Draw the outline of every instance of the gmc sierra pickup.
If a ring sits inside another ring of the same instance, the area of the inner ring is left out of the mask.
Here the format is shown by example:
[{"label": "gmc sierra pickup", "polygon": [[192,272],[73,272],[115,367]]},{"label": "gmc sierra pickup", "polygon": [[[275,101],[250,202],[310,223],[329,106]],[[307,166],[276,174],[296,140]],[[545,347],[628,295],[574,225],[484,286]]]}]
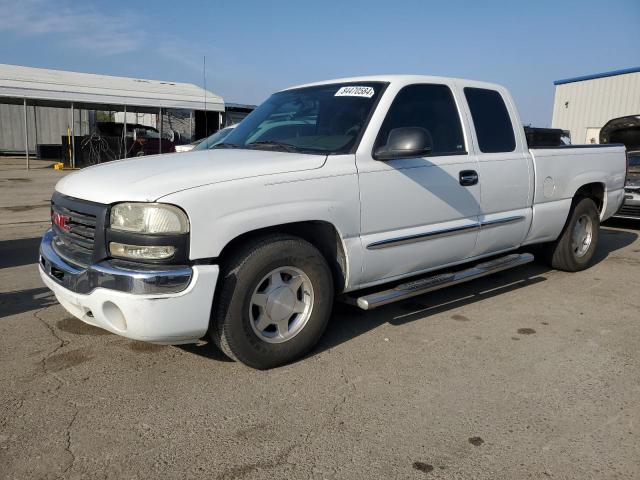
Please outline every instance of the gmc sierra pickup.
[{"label": "gmc sierra pickup", "polygon": [[127,160],[86,168],[59,181],[51,201],[52,227],[42,238],[39,269],[42,279],[66,309],[81,320],[132,339],[168,344],[193,343],[206,336],[231,358],[256,368],[270,368],[299,358],[314,346],[327,326],[335,295],[366,310],[532,261],[528,246],[537,245],[553,267],[574,272],[588,267],[596,248],[600,222],[617,212],[624,198],[626,153],[623,146],[571,146],[529,149],[513,99],[504,87],[483,82],[426,76],[375,76],[327,81],[291,88],[274,94],[213,149]]}]

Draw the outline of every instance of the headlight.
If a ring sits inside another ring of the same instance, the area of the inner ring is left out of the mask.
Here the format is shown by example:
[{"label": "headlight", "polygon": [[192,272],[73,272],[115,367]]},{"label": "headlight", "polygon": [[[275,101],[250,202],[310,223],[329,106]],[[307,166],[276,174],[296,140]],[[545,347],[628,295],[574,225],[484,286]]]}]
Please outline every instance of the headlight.
[{"label": "headlight", "polygon": [[121,203],[113,206],[111,210],[110,223],[111,229],[128,232],[146,234],[182,234],[189,232],[189,222],[185,213],[177,207],[172,205],[156,203]]}]

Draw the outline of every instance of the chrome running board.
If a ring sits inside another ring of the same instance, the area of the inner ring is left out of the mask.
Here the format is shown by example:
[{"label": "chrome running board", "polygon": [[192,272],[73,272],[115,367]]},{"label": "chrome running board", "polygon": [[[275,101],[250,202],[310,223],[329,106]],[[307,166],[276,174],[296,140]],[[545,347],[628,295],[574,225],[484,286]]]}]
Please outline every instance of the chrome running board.
[{"label": "chrome running board", "polygon": [[349,303],[354,303],[363,310],[370,310],[391,303],[437,290],[450,286],[472,280],[501,271],[532,262],[534,258],[529,252],[520,254],[512,254],[481,263],[467,269],[454,272],[442,273],[410,281],[389,289],[355,298],[350,296],[344,299]]}]

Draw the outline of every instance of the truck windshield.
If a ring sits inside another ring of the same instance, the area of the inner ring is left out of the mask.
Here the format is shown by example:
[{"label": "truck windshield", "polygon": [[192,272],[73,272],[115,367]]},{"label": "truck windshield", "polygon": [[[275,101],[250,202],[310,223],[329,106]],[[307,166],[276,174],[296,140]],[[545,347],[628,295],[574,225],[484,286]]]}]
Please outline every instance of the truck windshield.
[{"label": "truck windshield", "polygon": [[233,129],[233,127],[227,127],[221,129],[217,132],[204,139],[196,145],[193,149],[194,151],[205,150],[213,148],[224,140]]},{"label": "truck windshield", "polygon": [[365,127],[373,108],[386,85],[381,82],[355,82],[351,83],[327,84],[318,86],[289,90],[274,94],[248,116],[225,138],[224,142],[213,148],[235,148],[273,150],[325,155],[330,154],[348,153],[354,147]]},{"label": "truck windshield", "polygon": [[629,166],[629,171],[632,172],[640,172],[640,152],[633,152],[628,154]]}]

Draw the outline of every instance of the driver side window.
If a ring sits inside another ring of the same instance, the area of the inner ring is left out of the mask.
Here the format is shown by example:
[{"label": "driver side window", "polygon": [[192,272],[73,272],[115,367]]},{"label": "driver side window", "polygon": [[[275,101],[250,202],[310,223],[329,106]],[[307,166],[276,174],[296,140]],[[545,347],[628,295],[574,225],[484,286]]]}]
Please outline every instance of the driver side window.
[{"label": "driver side window", "polygon": [[385,146],[390,130],[403,127],[419,127],[428,131],[433,141],[431,155],[466,154],[463,132],[458,111],[451,90],[446,85],[426,84],[408,85],[401,89],[396,96],[389,110],[378,135],[375,148]]}]

